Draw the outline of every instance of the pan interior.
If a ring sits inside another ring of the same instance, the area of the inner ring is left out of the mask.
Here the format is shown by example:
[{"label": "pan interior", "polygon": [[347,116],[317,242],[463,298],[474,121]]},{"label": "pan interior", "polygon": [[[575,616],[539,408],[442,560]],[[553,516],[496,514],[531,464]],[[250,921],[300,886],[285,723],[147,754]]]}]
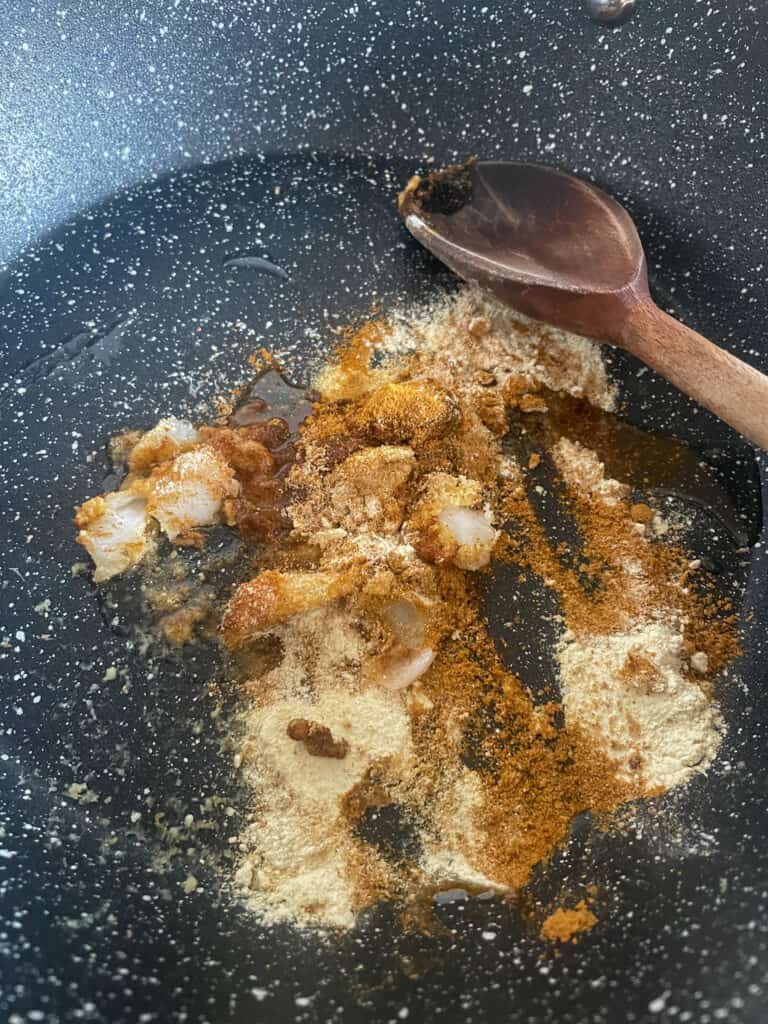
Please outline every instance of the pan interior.
[{"label": "pan interior", "polygon": [[[288,1019],[305,996],[321,1021],[350,1006],[389,1020],[406,1001],[426,1019],[447,1002],[520,1021],[548,1011],[565,1024],[586,1020],[609,999],[596,979],[611,977],[619,990],[637,985],[649,958],[694,1007],[702,957],[711,964],[710,993],[729,992],[734,926],[744,930],[754,914],[751,880],[765,868],[761,773],[767,726],[759,647],[748,626],[748,653],[723,701],[730,729],[718,767],[622,835],[603,835],[581,820],[568,847],[534,886],[530,898],[548,899],[568,886],[595,882],[608,894],[605,926],[544,973],[519,909],[496,901],[464,901],[435,910],[446,929],[433,936],[402,934],[391,908],[382,907],[363,921],[357,935],[332,941],[263,927],[220,888],[220,871],[247,806],[207,690],[221,672],[215,655],[203,649],[175,658],[141,647],[129,585],[97,593],[73,566],[83,559],[70,527],[73,505],[102,489],[110,471],[104,447],[111,434],[174,414],[200,420],[211,413],[213,398],[248,380],[245,356],[263,344],[284,358],[295,378],[309,379],[332,341],[332,329],[381,305],[416,301],[452,284],[444,271],[405,234],[394,213],[394,199],[411,166],[318,154],[288,155],[232,162],[167,178],[119,195],[64,226],[19,259],[0,279],[0,339],[6,368],[0,388],[4,455],[1,477],[5,512],[2,741],[2,843],[13,854],[0,867],[14,882],[0,891],[3,919],[20,921],[26,944],[16,967],[21,982],[43,1007],[62,999],[56,978],[66,978],[72,1007],[91,999],[134,1020],[145,1011],[173,1021],[180,1005],[215,1019]],[[698,503],[702,511],[691,549],[719,566],[725,588],[759,600],[759,578],[746,550],[761,532],[759,472],[750,451],[707,417],[691,417],[688,402],[619,355],[611,355],[633,418],[643,428],[681,433],[700,450],[710,491],[670,487],[663,500]],[[491,619],[501,638],[510,616],[492,618],[512,586],[530,588],[529,619],[515,626],[538,640],[518,647],[516,670],[533,685],[548,639],[537,628],[544,600],[535,582],[497,574],[491,581]]]}]

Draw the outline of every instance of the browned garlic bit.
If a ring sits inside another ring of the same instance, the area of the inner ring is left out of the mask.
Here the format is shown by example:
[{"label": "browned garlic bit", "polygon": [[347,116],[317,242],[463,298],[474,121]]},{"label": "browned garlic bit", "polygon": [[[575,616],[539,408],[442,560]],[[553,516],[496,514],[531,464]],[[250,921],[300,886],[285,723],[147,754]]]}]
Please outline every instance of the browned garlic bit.
[{"label": "browned garlic bit", "polygon": [[179,455],[170,462],[154,469],[144,488],[135,483],[134,488],[145,490],[147,495],[147,512],[154,518],[171,541],[191,535],[195,528],[212,525],[218,521],[224,500],[237,494],[239,489],[234,479],[234,471],[210,446],[203,445]]},{"label": "browned garlic bit", "polygon": [[303,718],[290,720],[287,726],[287,735],[293,740],[303,743],[308,753],[313,756],[334,758],[341,759],[347,756],[349,749],[349,742],[343,738],[339,740],[334,739],[330,729],[319,723]]},{"label": "browned garlic bit", "polygon": [[351,573],[265,571],[254,579],[238,587],[226,608],[222,620],[222,636],[229,647],[239,647],[300,613],[323,607],[352,591],[357,578]]}]

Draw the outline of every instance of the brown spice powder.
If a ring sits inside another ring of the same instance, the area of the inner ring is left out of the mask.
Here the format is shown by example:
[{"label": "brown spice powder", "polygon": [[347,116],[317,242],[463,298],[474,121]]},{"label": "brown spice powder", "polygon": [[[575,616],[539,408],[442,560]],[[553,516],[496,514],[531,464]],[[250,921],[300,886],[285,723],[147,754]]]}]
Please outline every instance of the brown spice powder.
[{"label": "brown spice powder", "polygon": [[[647,539],[654,516],[648,506],[629,502],[629,488],[618,489],[609,502],[600,494],[567,487],[562,498],[581,538],[581,558],[553,542],[530,502],[525,488],[538,482],[539,474],[499,473],[502,460],[499,438],[507,429],[536,443],[523,464],[536,471],[561,436],[582,436],[579,403],[568,405],[527,377],[508,377],[502,386],[487,372],[456,380],[450,396],[428,380],[433,360],[414,355],[395,370],[369,368],[372,351],[387,340],[388,326],[380,319],[346,335],[337,356],[319,382],[321,397],[301,430],[296,464],[286,483],[291,508],[310,509],[313,493],[351,453],[376,444],[412,444],[416,467],[396,495],[405,517],[411,514],[425,476],[435,473],[466,475],[483,486],[487,503],[513,526],[498,541],[494,556],[537,574],[556,592],[568,630],[585,638],[621,632],[661,610],[684,623],[687,643],[706,654],[716,672],[739,650],[732,611],[697,570],[698,587],[688,586],[691,569],[685,551]],[[365,808],[396,801],[417,826],[440,835],[439,810],[445,806],[447,780],[469,770],[475,799],[468,813],[463,851],[473,869],[500,886],[518,890],[528,882],[532,869],[566,841],[573,818],[586,810],[601,819],[637,793],[617,779],[616,764],[574,725],[564,722],[560,704],[535,705],[529,692],[502,663],[480,611],[480,574],[462,572],[449,564],[428,565],[392,550],[383,567],[365,570],[366,585],[345,596],[349,613],[371,637],[380,629],[382,610],[393,600],[412,600],[414,591],[428,595],[427,637],[437,656],[409,698],[415,766],[409,777],[396,777],[382,764],[342,798],[347,873],[359,908],[385,896],[406,896],[425,881],[414,867],[385,865],[375,852],[350,839]],[[286,570],[296,563],[295,541],[301,542],[302,566],[328,571],[327,556],[306,530],[271,551],[270,570]],[[576,908],[555,910],[542,927],[543,937],[565,942],[594,925],[596,917],[582,901]],[[651,686],[655,669],[638,654],[627,669],[639,685]],[[551,374],[567,374],[568,367],[549,366]],[[315,513],[320,529],[324,505],[320,502]]]},{"label": "brown spice powder", "polygon": [[457,755],[467,757],[475,767],[482,795],[473,820],[478,836],[477,848],[472,850],[473,861],[482,873],[516,890],[526,883],[534,866],[547,859],[566,838],[574,816],[588,809],[598,814],[612,811],[627,798],[628,790],[616,782],[612,764],[575,730],[558,723],[559,704],[536,706],[519,680],[503,666],[485,625],[477,619],[459,640],[447,639],[440,657],[423,681],[423,688],[434,704],[434,711],[414,722],[414,742],[420,757],[420,773],[423,783],[438,790]]},{"label": "brown spice powder", "polygon": [[[515,531],[504,535],[496,549],[497,557],[519,565],[552,582],[560,600],[569,628],[578,635],[601,635],[622,631],[631,622],[660,608],[672,611],[686,623],[686,635],[692,649],[706,652],[711,672],[717,673],[740,652],[737,622],[730,599],[717,595],[713,578],[699,570],[699,588],[684,586],[690,575],[690,558],[682,549],[650,542],[631,528],[634,520],[627,500],[611,504],[570,491],[567,496],[568,509],[574,516],[582,535],[584,560],[581,568],[588,570],[589,579],[564,563],[541,522],[537,518],[520,483],[507,488],[504,503],[505,514],[515,523]],[[639,579],[646,584],[646,592],[638,594],[632,583]]]}]

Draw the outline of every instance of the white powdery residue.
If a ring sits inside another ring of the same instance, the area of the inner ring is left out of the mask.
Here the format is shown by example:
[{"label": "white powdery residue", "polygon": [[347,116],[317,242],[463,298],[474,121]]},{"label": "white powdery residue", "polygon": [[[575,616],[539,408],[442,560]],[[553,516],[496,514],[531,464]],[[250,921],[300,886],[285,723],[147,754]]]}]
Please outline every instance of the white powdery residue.
[{"label": "white powdery residue", "polygon": [[[267,811],[248,826],[241,837],[247,851],[235,875],[235,882],[245,893],[249,905],[267,925],[285,921],[300,925],[344,929],[352,927],[355,919],[352,887],[347,877],[346,862],[349,843],[336,826],[335,817],[329,819],[316,811],[309,813],[299,808],[276,786]],[[274,784],[277,780],[261,778],[259,785]]]},{"label": "white powdery residue", "polygon": [[394,355],[417,351],[434,356],[436,376],[443,363],[448,383],[453,383],[465,373],[481,370],[493,372],[500,382],[510,375],[525,375],[554,390],[585,398],[600,409],[611,410],[615,407],[616,386],[608,379],[599,344],[593,340],[538,322],[510,309],[488,294],[473,286],[466,286],[457,293],[445,295],[416,311],[410,308],[392,316],[392,331],[383,344],[385,351]]},{"label": "white powdery residue", "polygon": [[513,457],[506,453],[501,455],[499,462],[499,477],[504,480],[511,482],[521,482],[523,478],[522,470],[519,464]]},{"label": "white powdery residue", "polygon": [[448,882],[459,887],[464,886],[501,893],[508,892],[510,887],[498,883],[473,867],[463,852],[459,850],[436,847],[424,852],[420,862],[420,866],[428,882],[439,885]]},{"label": "white powdery residue", "polygon": [[264,693],[273,695],[273,699],[291,700],[301,698],[312,691],[315,680],[331,679],[338,682],[356,677],[365,651],[365,642],[353,622],[339,613],[334,604],[303,612],[274,629],[272,634],[283,648],[279,665],[264,674],[261,680]]},{"label": "white powdery residue", "polygon": [[641,782],[645,793],[660,788],[667,790],[686,782],[694,773],[706,770],[717,752],[724,727],[719,713],[698,684],[683,675],[683,635],[665,623],[653,622],[626,633],[580,639],[570,638],[560,643],[558,654],[563,703],[567,722],[579,726],[597,740],[603,752],[617,762],[619,775],[628,781]]},{"label": "white powdery residue", "polygon": [[552,449],[552,455],[558,470],[569,487],[588,496],[595,496],[607,504],[615,504],[624,498],[630,492],[627,485],[605,476],[604,465],[594,451],[566,438],[561,438]]},{"label": "white powdery residue", "polygon": [[627,625],[639,623],[643,617],[653,621],[658,616],[653,606],[650,602],[651,594],[651,586],[641,563],[635,559],[626,557],[616,564],[617,568],[623,575],[623,591],[635,608],[646,608],[645,616],[636,612],[633,620],[626,612],[624,616],[627,621]]},{"label": "white powdery residue", "polygon": [[402,563],[408,563],[415,562],[417,555],[412,545],[403,540],[402,535],[398,534],[386,537],[374,534],[361,534],[356,537],[353,542],[359,557],[363,557],[372,565],[386,563],[392,556],[396,556]]},{"label": "white powdery residue", "polygon": [[509,887],[488,877],[473,864],[478,854],[487,848],[492,839],[474,825],[475,811],[483,802],[482,787],[475,772],[461,766],[447,773],[442,780],[442,789],[433,806],[430,817],[437,829],[433,835],[422,834],[422,852],[420,866],[426,881],[438,885],[448,882],[500,892],[508,891]]}]

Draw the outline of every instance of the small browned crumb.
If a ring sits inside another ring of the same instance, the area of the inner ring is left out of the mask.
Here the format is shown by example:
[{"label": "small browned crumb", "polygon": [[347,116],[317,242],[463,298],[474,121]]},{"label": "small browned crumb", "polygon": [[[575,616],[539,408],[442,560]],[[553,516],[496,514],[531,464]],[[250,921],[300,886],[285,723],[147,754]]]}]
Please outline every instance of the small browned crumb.
[{"label": "small browned crumb", "polygon": [[507,433],[509,426],[507,406],[502,397],[497,390],[489,387],[478,394],[475,400],[475,411],[483,425],[495,435],[500,437]]},{"label": "small browned crumb", "polygon": [[127,430],[111,438],[108,447],[108,451],[110,460],[115,468],[125,466],[128,462],[132,451],[142,437],[142,432],[138,430]]},{"label": "small browned crumb", "polygon": [[528,394],[524,394],[518,400],[518,407],[524,413],[547,413],[548,407],[544,400],[536,395]]},{"label": "small browned crumb", "polygon": [[655,514],[653,509],[648,505],[644,503],[636,503],[631,505],[630,510],[630,515],[632,520],[637,523],[641,523],[646,525],[652,522]]},{"label": "small browned crumb", "polygon": [[592,929],[597,922],[597,918],[588,907],[583,899],[572,909],[558,908],[546,918],[542,925],[540,933],[542,938],[548,941],[555,941],[563,943],[573,942],[581,934]]},{"label": "small browned crumb", "polygon": [[205,535],[202,531],[189,529],[176,536],[174,543],[179,547],[196,548],[202,551],[205,541]]},{"label": "small browned crumb", "polygon": [[541,461],[541,457],[538,453],[534,452],[529,456],[528,465],[529,470],[534,470],[540,465]]},{"label": "small browned crumb", "polygon": [[309,735],[310,725],[310,721],[306,719],[297,719],[290,720],[287,726],[287,733],[290,738],[296,741],[301,742],[305,741]]},{"label": "small browned crumb", "polygon": [[313,756],[343,759],[349,751],[349,744],[345,738],[335,740],[329,728],[312,720],[296,718],[290,721],[287,726],[287,734],[292,740],[303,743],[308,753]]}]

